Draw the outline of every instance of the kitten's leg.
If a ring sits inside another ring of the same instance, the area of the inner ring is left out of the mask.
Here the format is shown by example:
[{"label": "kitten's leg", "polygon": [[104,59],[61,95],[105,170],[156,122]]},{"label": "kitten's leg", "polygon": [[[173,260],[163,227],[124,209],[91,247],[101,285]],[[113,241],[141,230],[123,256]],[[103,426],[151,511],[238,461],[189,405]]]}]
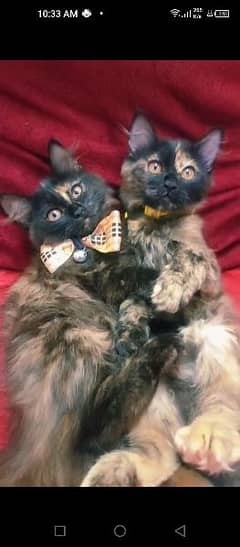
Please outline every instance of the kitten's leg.
[{"label": "kitten's leg", "polygon": [[[97,486],[117,486],[121,487],[126,486],[130,487],[141,486],[159,486],[163,481],[168,479],[175,470],[178,464],[173,451],[168,447],[165,439],[159,436],[159,432],[152,431],[153,437],[151,442],[149,431],[149,441],[135,449],[116,451],[111,452],[101,457],[98,461],[91,469],[80,486],[96,487]],[[159,450],[161,446],[163,453]]]},{"label": "kitten's leg", "polygon": [[158,486],[168,479],[177,468],[179,464],[174,448],[170,445],[167,437],[157,429],[147,427],[144,433],[143,427],[141,432],[131,435],[131,440],[132,448],[125,450],[116,450],[108,453],[101,457],[97,462],[90,470],[80,486]]},{"label": "kitten's leg", "polygon": [[114,337],[115,341],[115,348],[118,353],[124,357],[127,357],[137,351],[150,338],[150,332],[149,321],[151,317],[151,309],[143,300],[138,297],[133,296],[122,303],[119,309],[119,318],[116,325]]},{"label": "kitten's leg", "polygon": [[123,450],[118,450],[112,451],[99,458],[97,462],[90,470],[83,481],[82,486],[158,486],[167,480],[175,472],[179,465],[179,462],[174,445],[174,436],[181,423],[181,419],[171,394],[163,382],[158,388],[147,411],[143,415],[129,435],[129,444],[130,448]]},{"label": "kitten's leg", "polygon": [[171,313],[176,313],[180,307],[186,306],[190,301],[196,292],[200,290],[213,294],[219,291],[219,268],[213,255],[207,250],[205,254],[201,253],[198,254],[189,249],[184,248],[179,242],[171,242],[174,247],[170,263],[164,267],[161,273],[154,284],[151,298],[153,303],[158,311],[165,311]]},{"label": "kitten's leg", "polygon": [[128,360],[126,365],[121,368],[121,370],[114,374],[109,376],[99,388],[91,407],[91,431],[96,439],[99,433],[101,444],[105,443],[109,441],[113,443],[132,428],[150,403],[156,389],[161,371],[164,366],[170,366],[176,361],[178,354],[177,347],[177,342],[175,343],[173,336],[167,335],[155,338],[146,343],[139,351]]},{"label": "kitten's leg", "polygon": [[148,321],[149,317],[149,311],[145,303],[135,297],[123,302],[120,308],[120,317],[115,334],[116,339],[115,346],[125,362],[117,372],[108,376],[98,390],[95,398],[91,406],[91,431],[94,436],[100,435],[101,443],[117,440],[131,429],[149,404],[156,389],[161,371],[164,366],[171,366],[177,359],[179,347],[179,338],[169,334],[161,334],[145,342],[149,335]]},{"label": "kitten's leg", "polygon": [[231,469],[233,465],[240,461],[240,357],[239,343],[236,330],[233,324],[227,324],[217,318],[210,321],[199,320],[194,322],[188,327],[181,329],[186,346],[186,350],[192,351],[194,345],[197,352],[195,381],[199,389],[199,399],[196,411],[196,417],[190,425],[180,428],[175,437],[176,446],[182,458],[185,462],[210,473],[219,473]]}]

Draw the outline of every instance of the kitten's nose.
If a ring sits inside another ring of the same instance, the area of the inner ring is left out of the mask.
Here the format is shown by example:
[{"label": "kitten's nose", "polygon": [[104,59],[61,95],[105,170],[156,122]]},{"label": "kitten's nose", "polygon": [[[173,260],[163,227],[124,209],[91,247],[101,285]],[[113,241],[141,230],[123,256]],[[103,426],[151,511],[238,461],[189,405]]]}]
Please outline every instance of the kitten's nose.
[{"label": "kitten's nose", "polygon": [[74,208],[73,213],[74,218],[78,218],[82,216],[83,214],[83,210],[84,210],[82,206],[78,206]]},{"label": "kitten's nose", "polygon": [[164,187],[167,189],[172,190],[177,188],[177,181],[173,178],[166,175],[164,178]]}]

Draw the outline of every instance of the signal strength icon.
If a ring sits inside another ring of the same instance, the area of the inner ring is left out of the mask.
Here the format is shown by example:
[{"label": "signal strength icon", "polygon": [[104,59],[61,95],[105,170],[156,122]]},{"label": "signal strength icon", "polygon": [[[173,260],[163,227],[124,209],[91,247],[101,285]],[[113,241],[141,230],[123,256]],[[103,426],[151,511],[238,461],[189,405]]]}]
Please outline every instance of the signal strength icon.
[{"label": "signal strength icon", "polygon": [[180,12],[180,10],[178,9],[173,9],[169,12],[172,14],[174,18],[178,16]]},{"label": "signal strength icon", "polygon": [[190,10],[186,12],[182,15],[180,16],[183,18],[191,18],[192,14],[191,10]]}]

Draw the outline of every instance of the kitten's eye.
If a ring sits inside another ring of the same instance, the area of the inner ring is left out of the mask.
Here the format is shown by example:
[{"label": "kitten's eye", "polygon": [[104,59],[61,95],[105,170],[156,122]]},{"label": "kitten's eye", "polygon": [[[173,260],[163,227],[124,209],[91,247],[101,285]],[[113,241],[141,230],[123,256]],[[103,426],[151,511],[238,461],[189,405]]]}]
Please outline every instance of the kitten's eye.
[{"label": "kitten's eye", "polygon": [[157,174],[161,173],[162,169],[162,167],[159,161],[155,160],[153,160],[148,162],[148,172],[152,173],[153,174]]},{"label": "kitten's eye", "polygon": [[195,167],[189,166],[183,169],[181,173],[182,178],[184,178],[186,180],[192,180],[194,177],[196,173]]},{"label": "kitten's eye", "polygon": [[82,186],[79,184],[74,185],[71,189],[71,194],[74,199],[76,199],[80,197],[82,193]]},{"label": "kitten's eye", "polygon": [[61,210],[57,209],[53,209],[49,211],[47,215],[47,219],[52,222],[59,220],[62,216],[63,214]]}]

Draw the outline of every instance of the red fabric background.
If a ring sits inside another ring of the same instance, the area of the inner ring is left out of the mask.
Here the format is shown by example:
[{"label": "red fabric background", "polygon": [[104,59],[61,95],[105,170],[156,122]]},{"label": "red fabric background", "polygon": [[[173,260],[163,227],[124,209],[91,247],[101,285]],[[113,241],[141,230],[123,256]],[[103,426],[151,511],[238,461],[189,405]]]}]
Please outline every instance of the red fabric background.
[{"label": "red fabric background", "polygon": [[[223,150],[216,165],[214,186],[211,190],[209,200],[202,213],[205,219],[206,236],[210,245],[216,252],[222,268],[227,291],[232,295],[240,309],[240,81],[240,61],[0,61],[0,168],[0,191],[30,194],[36,187],[40,178],[47,174],[47,144],[50,137],[58,139],[66,146],[74,146],[85,167],[96,172],[115,184],[120,184],[120,166],[127,149],[127,139],[119,128],[119,124],[129,127],[135,109],[142,109],[150,116],[163,136],[199,138],[212,127],[223,127],[225,131]],[[2,225],[3,216],[0,216],[0,304],[4,300],[6,291],[29,261],[31,251],[26,234],[16,225]],[[3,357],[0,356],[0,445],[4,445],[7,438],[7,400],[5,395]]]}]

